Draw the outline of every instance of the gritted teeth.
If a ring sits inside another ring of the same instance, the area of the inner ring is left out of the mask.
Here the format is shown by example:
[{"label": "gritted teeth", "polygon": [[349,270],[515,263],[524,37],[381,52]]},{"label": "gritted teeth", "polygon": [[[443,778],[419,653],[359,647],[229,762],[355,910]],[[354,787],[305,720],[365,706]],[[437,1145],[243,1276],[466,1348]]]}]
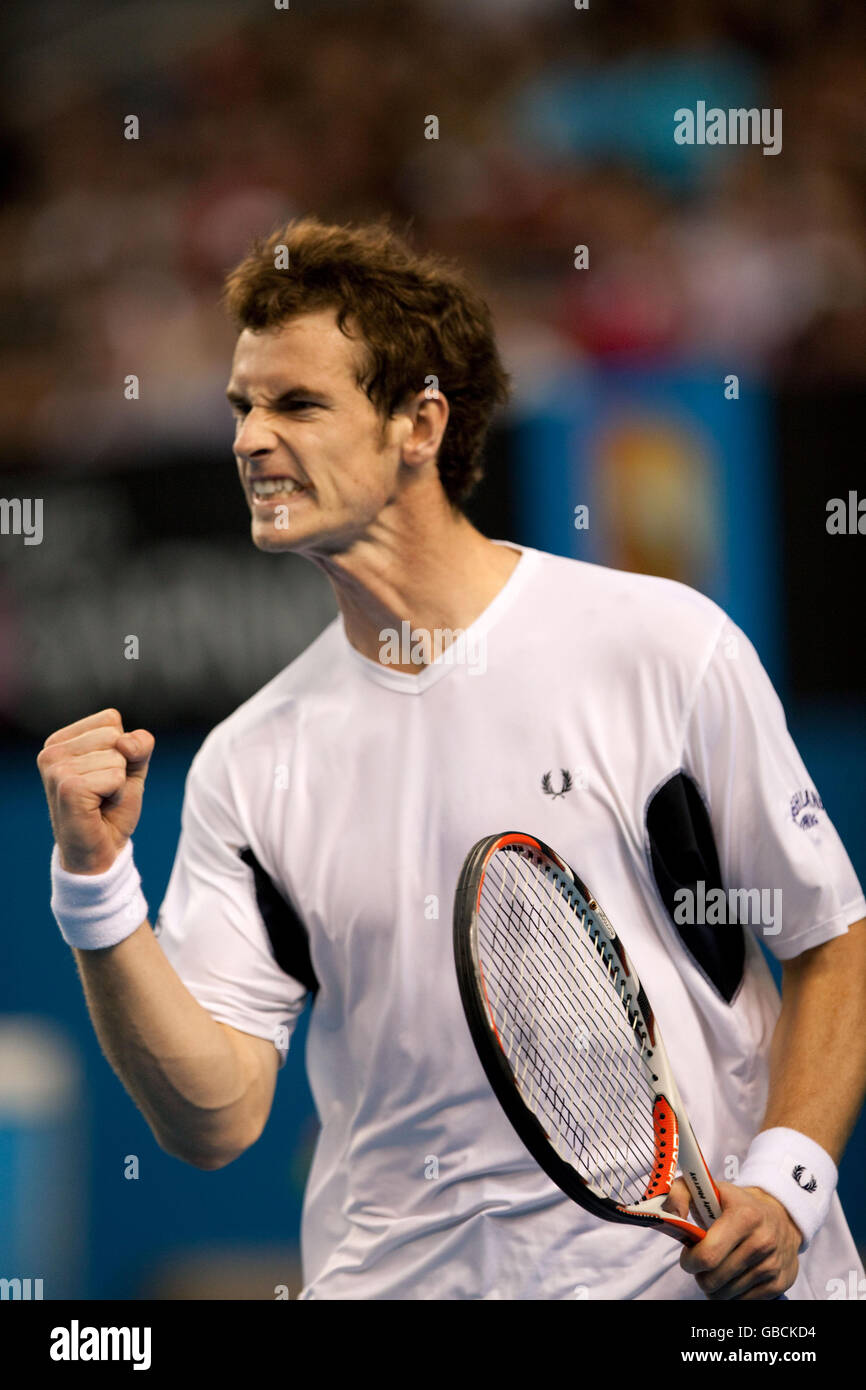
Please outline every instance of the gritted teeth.
[{"label": "gritted teeth", "polygon": [[260,497],[267,497],[279,494],[290,494],[304,490],[300,484],[289,478],[268,478],[266,479],[251,480],[251,489],[254,495]]}]

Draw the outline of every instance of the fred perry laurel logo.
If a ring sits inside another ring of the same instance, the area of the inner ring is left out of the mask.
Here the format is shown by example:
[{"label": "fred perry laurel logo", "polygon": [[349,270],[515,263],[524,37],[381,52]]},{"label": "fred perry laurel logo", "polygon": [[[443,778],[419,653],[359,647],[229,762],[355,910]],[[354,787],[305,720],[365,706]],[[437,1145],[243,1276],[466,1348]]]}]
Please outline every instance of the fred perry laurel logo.
[{"label": "fred perry laurel logo", "polygon": [[817,812],[823,811],[824,807],[820,795],[812,788],[806,788],[795,793],[791,798],[790,809],[793,821],[802,829],[808,829],[819,824]]},{"label": "fred perry laurel logo", "polygon": [[546,772],[543,777],[541,783],[542,789],[546,794],[551,796],[555,799],[568,793],[572,788],[573,784],[571,775],[567,769],[561,769],[562,786],[558,792],[553,789],[550,771]]},{"label": "fred perry laurel logo", "polygon": [[817,1187],[817,1180],[812,1174],[806,1183],[801,1181],[805,1171],[804,1165],[797,1164],[793,1169],[791,1175],[799,1187],[806,1192],[813,1193]]}]

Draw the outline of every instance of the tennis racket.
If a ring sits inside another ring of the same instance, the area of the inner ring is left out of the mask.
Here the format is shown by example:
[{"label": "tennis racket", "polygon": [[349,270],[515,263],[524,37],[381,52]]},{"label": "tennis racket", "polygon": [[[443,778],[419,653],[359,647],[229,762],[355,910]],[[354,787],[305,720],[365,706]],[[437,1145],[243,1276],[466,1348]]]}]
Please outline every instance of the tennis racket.
[{"label": "tennis racket", "polygon": [[[526,833],[510,832],[480,839],[467,856],[457,887],[454,912],[454,952],[460,993],[470,1031],[490,1084],[523,1143],[547,1175],[581,1207],[606,1220],[653,1227],[689,1245],[698,1242],[721,1211],[719,1195],[685,1112],[648,998],[619,937],[594,897],[568,865],[543,842]],[[680,1165],[701,1225],[662,1210]]]}]

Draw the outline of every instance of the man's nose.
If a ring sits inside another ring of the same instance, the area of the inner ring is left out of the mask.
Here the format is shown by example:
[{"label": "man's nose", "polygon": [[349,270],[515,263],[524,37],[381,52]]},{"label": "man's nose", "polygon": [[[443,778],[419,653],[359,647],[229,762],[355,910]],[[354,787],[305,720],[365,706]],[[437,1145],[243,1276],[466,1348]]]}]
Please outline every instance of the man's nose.
[{"label": "man's nose", "polygon": [[276,448],[277,438],[264,413],[252,410],[244,418],[241,426],[237,429],[233,446],[236,456],[245,461],[250,461],[267,457]]}]

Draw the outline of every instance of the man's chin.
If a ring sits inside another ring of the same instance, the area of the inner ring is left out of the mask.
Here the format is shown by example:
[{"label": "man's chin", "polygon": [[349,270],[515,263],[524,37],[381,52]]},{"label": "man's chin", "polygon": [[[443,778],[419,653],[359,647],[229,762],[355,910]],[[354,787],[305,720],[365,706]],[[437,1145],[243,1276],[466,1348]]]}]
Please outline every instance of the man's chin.
[{"label": "man's chin", "polygon": [[304,518],[305,524],[297,523],[284,529],[253,517],[251,527],[251,538],[256,548],[265,553],[305,553],[312,558],[318,555],[330,555],[344,553],[363,533],[363,528],[317,525],[313,518]]},{"label": "man's chin", "polygon": [[297,548],[302,543],[301,532],[280,531],[268,526],[263,526],[253,523],[251,530],[251,538],[256,548],[264,552],[271,553],[289,552]]}]

